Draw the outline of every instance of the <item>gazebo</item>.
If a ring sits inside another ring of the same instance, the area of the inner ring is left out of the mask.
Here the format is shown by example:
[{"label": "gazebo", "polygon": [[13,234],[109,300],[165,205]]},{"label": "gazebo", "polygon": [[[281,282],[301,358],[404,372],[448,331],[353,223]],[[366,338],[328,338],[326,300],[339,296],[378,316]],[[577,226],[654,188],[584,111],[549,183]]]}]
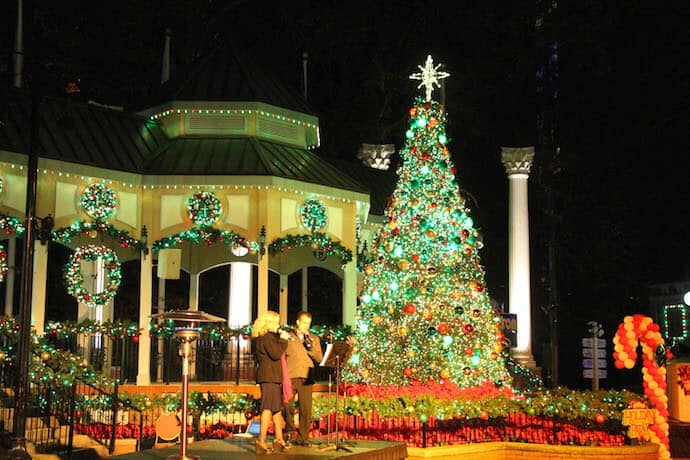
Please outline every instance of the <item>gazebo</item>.
[{"label": "gazebo", "polygon": [[[357,299],[357,243],[373,234],[368,220],[370,211],[369,189],[311,151],[319,145],[319,120],[300,95],[289,90],[251,58],[230,46],[221,46],[178,77],[165,83],[154,100],[137,114],[91,102],[86,103],[63,98],[43,97],[39,106],[38,148],[39,162],[37,213],[43,224],[54,221],[53,232],[44,224],[42,243],[52,240],[73,250],[67,269],[68,290],[78,300],[78,320],[104,321],[113,318],[113,298],[117,295],[123,262],[140,262],[138,326],[146,331],[152,314],[165,309],[165,279],[176,277],[179,269],[189,274],[188,307],[199,310],[199,274],[218,266],[231,264],[227,322],[234,327],[253,321],[252,301],[258,313],[274,307],[287,322],[289,274],[315,266],[327,269],[342,279],[342,323],[353,324]],[[30,95],[22,90],[4,88],[0,94],[0,206],[0,229],[4,230],[7,268],[5,314],[12,315],[15,284],[16,239],[21,236],[26,202],[26,169],[32,107]],[[36,244],[34,257],[32,323],[37,334],[44,333],[46,312],[46,277],[49,261],[49,244]],[[151,343],[146,332],[139,337],[137,383],[143,385],[150,383]],[[269,272],[280,278],[277,306],[268,302]],[[256,266],[256,299],[252,299],[252,272]],[[158,282],[158,299],[153,299],[154,282]],[[308,286],[303,275],[302,291]],[[310,309],[304,301],[300,309]]]}]

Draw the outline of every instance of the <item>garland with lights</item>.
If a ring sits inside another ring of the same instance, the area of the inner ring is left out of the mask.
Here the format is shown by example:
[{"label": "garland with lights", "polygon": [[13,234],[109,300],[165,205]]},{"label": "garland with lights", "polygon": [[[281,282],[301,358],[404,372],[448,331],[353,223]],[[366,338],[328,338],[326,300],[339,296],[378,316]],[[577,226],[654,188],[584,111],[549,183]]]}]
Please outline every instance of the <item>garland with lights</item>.
[{"label": "garland with lights", "polygon": [[0,282],[4,281],[5,276],[6,276],[8,269],[7,254],[3,246],[0,246]]},{"label": "garland with lights", "polygon": [[0,214],[0,230],[4,231],[5,235],[9,235],[10,236],[14,235],[21,236],[25,232],[25,228],[23,224],[16,217]]},{"label": "garland with lights", "polygon": [[81,197],[80,202],[81,206],[88,215],[97,220],[104,220],[113,215],[117,207],[117,197],[114,191],[108,187],[103,183],[99,182],[90,185],[86,187]]},{"label": "garland with lights", "polygon": [[211,192],[201,191],[188,198],[187,203],[187,207],[188,215],[194,224],[200,227],[210,226],[222,216],[222,206],[220,200]]},{"label": "garland with lights", "polygon": [[327,225],[327,220],[326,209],[324,205],[321,201],[314,199],[306,200],[300,210],[301,219],[304,226],[312,233],[319,231]]},{"label": "garland with lights", "polygon": [[45,331],[46,335],[58,339],[66,339],[75,337],[82,334],[87,335],[101,334],[112,339],[118,339],[139,337],[142,331],[137,322],[124,320],[109,321],[100,323],[94,320],[85,320],[79,323],[74,321],[56,322],[52,321],[47,323],[45,327]]},{"label": "garland with lights", "polygon": [[52,234],[53,240],[68,245],[75,236],[84,235],[94,238],[99,234],[109,236],[118,241],[118,244],[123,248],[133,248],[141,250],[144,246],[142,242],[134,238],[126,231],[117,229],[108,223],[101,221],[90,222],[88,221],[77,221],[68,227],[64,227],[53,231]]},{"label": "garland with lights", "polygon": [[614,344],[614,351],[613,355],[616,369],[632,369],[637,359],[637,347],[641,344],[643,365],[642,371],[644,392],[651,403],[657,410],[654,423],[648,430],[648,434],[651,441],[659,445],[659,458],[665,459],[670,457],[669,445],[668,404],[666,376],[666,366],[657,362],[657,350],[663,351],[664,356],[660,358],[665,362],[666,353],[663,349],[664,339],[659,332],[659,325],[654,323],[652,318],[639,314],[631,316],[626,316],[618,328],[613,340]]},{"label": "garland with lights", "polygon": [[[115,253],[110,249],[104,246],[87,245],[79,247],[71,254],[65,267],[64,279],[66,284],[68,293],[75,297],[79,303],[84,303],[89,306],[104,305],[114,297],[119,287],[121,279],[121,275],[120,264]],[[103,259],[108,276],[108,282],[103,291],[91,293],[87,289],[83,287],[84,278],[81,272],[81,261],[94,261],[100,258]]]},{"label": "garland with lights", "polygon": [[207,246],[211,246],[216,242],[222,242],[230,248],[233,245],[243,246],[253,253],[258,250],[258,243],[250,241],[231,230],[220,230],[210,227],[202,227],[187,230],[161,239],[153,243],[152,250],[156,253],[162,249],[173,248],[187,242],[198,245],[203,241]]},{"label": "garland with lights", "polygon": [[340,242],[334,241],[324,233],[316,232],[309,234],[294,235],[290,234],[275,240],[268,247],[269,253],[272,255],[285,252],[291,249],[303,247],[308,247],[313,250],[318,250],[323,252],[326,257],[334,256],[341,259],[343,266],[351,261],[353,257],[351,250],[343,246]]}]

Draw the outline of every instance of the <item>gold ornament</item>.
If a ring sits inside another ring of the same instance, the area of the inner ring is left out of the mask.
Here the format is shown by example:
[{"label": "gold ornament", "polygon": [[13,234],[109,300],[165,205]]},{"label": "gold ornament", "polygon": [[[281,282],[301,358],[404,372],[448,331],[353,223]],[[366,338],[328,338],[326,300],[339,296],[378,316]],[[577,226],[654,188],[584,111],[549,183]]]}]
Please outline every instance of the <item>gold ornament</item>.
[{"label": "gold ornament", "polygon": [[448,379],[450,377],[450,373],[449,370],[445,369],[443,369],[440,374],[443,379]]},{"label": "gold ornament", "polygon": [[402,336],[406,336],[408,334],[409,330],[409,328],[405,326],[400,326],[398,329],[398,335]]},{"label": "gold ornament", "polygon": [[51,357],[51,353],[47,351],[43,351],[40,355],[40,359],[45,362],[49,360]]},{"label": "gold ornament", "polygon": [[409,269],[410,265],[410,262],[404,259],[401,259],[398,263],[397,265],[399,269],[404,270],[405,270]]}]

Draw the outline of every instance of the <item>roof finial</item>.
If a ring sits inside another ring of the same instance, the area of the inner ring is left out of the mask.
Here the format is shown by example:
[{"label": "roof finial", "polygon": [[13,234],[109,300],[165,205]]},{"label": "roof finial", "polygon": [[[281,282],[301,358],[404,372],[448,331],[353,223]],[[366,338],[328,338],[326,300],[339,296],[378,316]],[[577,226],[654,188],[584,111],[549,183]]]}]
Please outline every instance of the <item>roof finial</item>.
[{"label": "roof finial", "polygon": [[420,89],[423,85],[426,89],[426,100],[431,101],[431,95],[434,85],[440,86],[439,80],[448,77],[450,74],[446,72],[439,72],[438,70],[441,66],[441,64],[434,66],[432,57],[428,54],[424,68],[423,66],[418,66],[421,72],[410,75],[410,79],[422,80],[418,87]]}]

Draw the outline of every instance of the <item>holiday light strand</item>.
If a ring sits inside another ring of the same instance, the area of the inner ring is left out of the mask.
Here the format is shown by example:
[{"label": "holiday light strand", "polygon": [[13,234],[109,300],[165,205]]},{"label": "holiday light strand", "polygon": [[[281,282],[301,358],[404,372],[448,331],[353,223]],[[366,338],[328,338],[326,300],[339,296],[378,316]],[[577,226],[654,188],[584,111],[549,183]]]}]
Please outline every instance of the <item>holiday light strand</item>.
[{"label": "holiday light strand", "polygon": [[201,227],[187,230],[161,239],[155,242],[152,246],[152,251],[157,252],[162,249],[173,248],[187,242],[198,245],[203,242],[208,246],[212,246],[216,242],[222,242],[229,248],[234,245],[238,245],[244,247],[253,253],[257,251],[259,246],[257,242],[251,241],[231,230],[221,230],[211,227]]},{"label": "holiday light strand", "polygon": [[344,246],[339,242],[332,240],[329,236],[324,233],[318,232],[296,235],[289,234],[284,237],[276,239],[268,246],[269,254],[274,255],[288,251],[288,250],[303,247],[308,247],[314,251],[322,251],[326,257],[334,256],[340,258],[343,265],[348,263],[353,259],[352,251]]},{"label": "holiday light strand", "polygon": [[25,231],[25,227],[16,217],[0,214],[0,231],[4,231],[5,235],[11,236],[14,235],[21,236]]},{"label": "holiday light strand", "polygon": [[95,239],[99,235],[106,235],[115,239],[122,248],[128,248],[143,249],[144,245],[142,242],[132,237],[127,231],[118,229],[108,223],[101,221],[96,221],[92,222],[86,221],[76,221],[68,227],[65,227],[52,231],[52,239],[67,245],[71,243],[74,237],[80,235],[85,235]]},{"label": "holiday light strand", "polygon": [[4,281],[6,275],[8,270],[7,254],[3,246],[0,246],[0,282]]},{"label": "holiday light strand", "polygon": [[[664,340],[659,331],[659,326],[649,317],[639,314],[631,316],[626,316],[618,328],[613,340],[615,367],[619,369],[632,369],[635,365],[637,357],[636,347],[641,346],[643,354],[642,358],[643,364],[642,371],[644,392],[651,403],[657,410],[653,424],[648,431],[649,438],[652,442],[660,445],[659,452],[659,458],[665,459],[670,458],[669,444],[668,405],[668,398],[666,394],[666,367],[657,363],[656,354],[658,349],[663,350]],[[666,356],[661,357],[665,360]]]}]

